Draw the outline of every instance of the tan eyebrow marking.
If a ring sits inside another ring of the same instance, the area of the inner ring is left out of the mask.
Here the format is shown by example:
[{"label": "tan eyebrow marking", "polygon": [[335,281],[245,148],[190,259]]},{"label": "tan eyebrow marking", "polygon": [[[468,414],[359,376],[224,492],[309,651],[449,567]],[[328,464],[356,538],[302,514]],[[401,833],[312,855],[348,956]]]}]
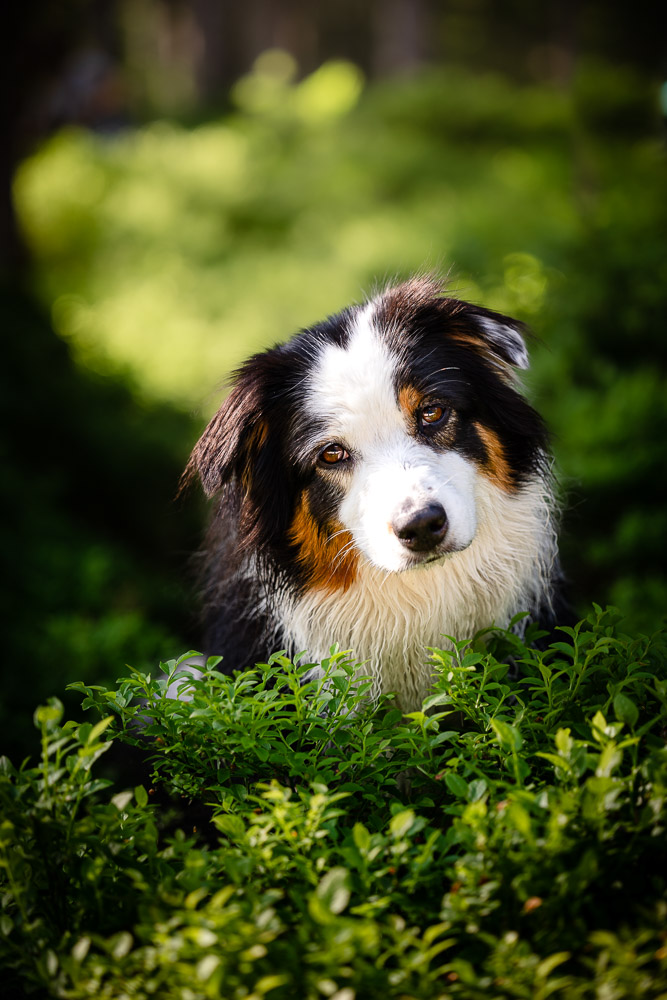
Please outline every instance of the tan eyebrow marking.
[{"label": "tan eyebrow marking", "polygon": [[416,388],[410,385],[406,385],[401,387],[398,395],[399,405],[405,416],[410,418],[418,407],[421,400],[421,397]]}]

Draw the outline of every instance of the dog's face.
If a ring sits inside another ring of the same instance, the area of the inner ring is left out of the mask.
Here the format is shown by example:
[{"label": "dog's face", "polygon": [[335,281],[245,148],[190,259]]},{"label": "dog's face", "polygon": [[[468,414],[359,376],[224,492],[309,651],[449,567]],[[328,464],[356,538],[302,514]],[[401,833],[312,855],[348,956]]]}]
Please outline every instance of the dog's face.
[{"label": "dog's face", "polygon": [[513,369],[527,367],[527,356],[519,323],[442,295],[440,285],[429,279],[414,279],[299,335],[287,344],[250,359],[238,374],[232,392],[194,450],[191,465],[197,468],[209,494],[233,480],[241,491],[241,536],[244,543],[269,555],[302,586],[333,590],[350,586],[362,561],[388,572],[400,572],[454,556],[473,542],[483,510],[480,492],[516,493],[535,473],[546,443],[542,421],[517,391]]}]

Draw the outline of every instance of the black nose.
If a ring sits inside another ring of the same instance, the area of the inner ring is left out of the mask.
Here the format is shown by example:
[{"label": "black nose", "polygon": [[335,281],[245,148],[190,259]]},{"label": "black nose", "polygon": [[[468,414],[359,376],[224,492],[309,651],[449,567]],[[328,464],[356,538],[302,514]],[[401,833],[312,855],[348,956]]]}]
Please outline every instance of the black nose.
[{"label": "black nose", "polygon": [[393,530],[402,545],[411,551],[420,552],[427,552],[435,548],[445,537],[448,525],[447,515],[443,507],[437,503],[430,503],[424,507],[399,516],[392,523]]}]

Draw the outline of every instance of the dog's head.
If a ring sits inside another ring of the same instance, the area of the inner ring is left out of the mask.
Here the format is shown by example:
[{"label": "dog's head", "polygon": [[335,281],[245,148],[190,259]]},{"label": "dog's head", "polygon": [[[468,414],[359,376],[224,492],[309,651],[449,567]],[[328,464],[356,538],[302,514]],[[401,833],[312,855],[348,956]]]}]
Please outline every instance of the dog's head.
[{"label": "dog's head", "polygon": [[446,296],[439,281],[417,277],[301,333],[286,344],[250,358],[235,375],[232,390],[193,451],[188,473],[198,473],[209,496],[231,484],[240,496],[240,544],[266,554],[300,585],[333,590],[350,586],[361,560],[392,573],[454,556],[472,542],[479,527],[481,487],[516,496],[539,472],[547,444],[543,422],[518,391],[515,369],[528,367],[522,325],[507,317]]}]

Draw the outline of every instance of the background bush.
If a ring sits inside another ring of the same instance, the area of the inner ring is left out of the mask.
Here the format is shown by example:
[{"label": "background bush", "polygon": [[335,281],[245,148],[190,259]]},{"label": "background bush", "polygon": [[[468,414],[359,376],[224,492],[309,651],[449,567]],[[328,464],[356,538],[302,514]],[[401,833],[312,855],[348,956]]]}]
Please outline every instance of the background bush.
[{"label": "background bush", "polygon": [[[0,726],[10,757],[0,767],[0,949],[6,995],[310,997],[666,997],[664,870],[665,719],[664,636],[651,633],[664,612],[665,264],[664,128],[658,106],[664,54],[652,7],[585,0],[580,4],[451,2],[304,4],[67,0],[57,5],[14,5],[6,43],[8,141],[3,147],[0,313],[6,336],[0,380],[3,660]],[[231,680],[211,669],[184,703],[164,699],[165,680],[145,673],[176,649],[199,644],[187,565],[202,528],[198,502],[172,502],[181,468],[227,372],[240,358],[393,279],[425,267],[450,272],[451,291],[518,315],[538,333],[527,390],[552,425],[566,502],[564,561],[581,614],[592,597],[621,604],[628,625],[598,611],[543,655],[506,636],[435,655],[441,674],[424,712],[401,718],[389,698],[374,708],[364,703],[344,655],[332,654],[328,684],[299,685],[306,667],[278,657]],[[407,10],[422,17],[423,48],[395,30]],[[33,750],[28,720],[36,701],[42,760],[20,763]],[[102,720],[81,723],[80,693]],[[282,31],[301,61],[273,48]],[[142,668],[111,684],[125,661]]]},{"label": "background bush", "polygon": [[288,55],[266,55],[232,92],[237,110],[194,127],[160,121],[112,135],[62,131],[20,168],[15,187],[18,207],[35,261],[35,286],[79,363],[103,375],[124,375],[141,401],[213,411],[222,377],[248,353],[273,343],[391,279],[428,266],[451,272],[451,290],[527,321],[539,336],[527,389],[551,425],[566,498],[565,564],[577,597],[615,601],[637,625],[650,626],[664,612],[666,593],[661,541],[665,535],[665,481],[661,457],[667,428],[664,368],[666,195],[663,151],[652,90],[638,76],[584,62],[570,92],[456,71],[433,71],[410,81],[375,83],[362,93],[359,73],[351,64],[331,62],[297,84]]},{"label": "background bush", "polygon": [[[552,426],[565,500],[564,559],[575,603],[582,610],[591,598],[620,604],[633,627],[653,628],[666,607],[664,565],[664,137],[659,108],[659,39],[651,29],[653,14],[593,0],[552,10],[513,0],[501,18],[487,1],[383,5],[382,31],[408,6],[428,17],[433,30],[420,56],[405,36],[388,64],[371,3],[306,6],[281,0],[270,6],[316,32],[321,46],[304,54],[309,31],[291,36],[301,64],[283,50],[261,51],[260,0],[249,0],[240,13],[210,0],[138,3],[67,0],[37,13],[15,8],[17,31],[7,32],[10,140],[0,157],[24,238],[23,256],[0,226],[0,269],[15,261],[0,297],[7,352],[0,376],[3,541],[0,580],[6,678],[0,703],[0,722],[7,747],[23,752],[33,700],[61,691],[65,678],[111,681],[123,660],[143,668],[199,641],[188,559],[201,533],[202,508],[172,504],[180,471],[229,369],[250,351],[281,338],[391,279],[428,266],[450,273],[451,291],[519,315],[538,333],[527,389]],[[182,18],[204,21],[218,11],[233,42],[216,56],[214,31],[199,49],[190,49]],[[187,63],[199,51],[207,66]]]}]

